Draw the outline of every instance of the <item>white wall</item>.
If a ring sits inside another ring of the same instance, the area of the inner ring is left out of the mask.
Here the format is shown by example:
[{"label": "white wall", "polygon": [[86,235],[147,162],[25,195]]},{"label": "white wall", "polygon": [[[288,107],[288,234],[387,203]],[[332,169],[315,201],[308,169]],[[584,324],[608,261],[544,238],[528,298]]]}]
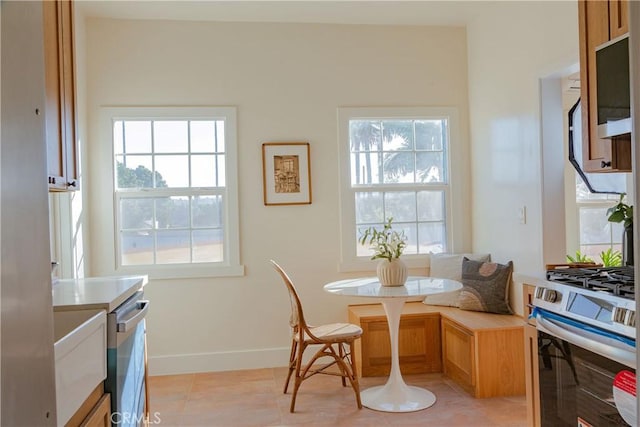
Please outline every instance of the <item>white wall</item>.
[{"label": "white wall", "polygon": [[[88,135],[85,170],[91,183],[88,200],[90,212],[90,276],[113,273],[113,248],[108,244],[112,218],[110,185],[111,146],[98,135],[100,105],[229,105],[238,107],[241,255],[247,274],[241,278],[151,281],[145,291],[151,303],[148,325],[150,372],[154,374],[286,365],[289,344],[288,317],[289,306],[284,286],[268,264],[269,257],[279,261],[296,282],[310,320],[317,323],[347,319],[346,305],[356,301],[323,293],[322,284],[344,277],[337,273],[339,254],[338,154],[336,116],[338,106],[453,106],[459,108],[462,151],[468,154],[467,56],[465,28],[216,23],[90,19],[86,22]],[[309,206],[264,206],[262,198],[261,143],[269,141],[310,141],[313,201]],[[470,248],[470,223],[462,225]],[[468,156],[455,166],[469,169]],[[469,213],[467,177],[464,208]]]},{"label": "white wall", "polygon": [[[540,79],[570,68],[578,61],[577,1],[554,1],[550,2],[501,2],[489,3],[481,15],[468,26],[469,74],[469,95],[472,160],[473,251],[490,252],[497,262],[514,261],[514,270],[521,274],[539,275],[544,270],[543,255],[542,162]],[[512,294],[512,305],[521,313],[521,286],[518,282]],[[518,208],[526,207],[526,224],[520,224],[518,217]],[[564,220],[564,206],[557,207],[557,219]],[[564,234],[557,239],[563,243]],[[545,221],[555,220],[545,217]]]}]

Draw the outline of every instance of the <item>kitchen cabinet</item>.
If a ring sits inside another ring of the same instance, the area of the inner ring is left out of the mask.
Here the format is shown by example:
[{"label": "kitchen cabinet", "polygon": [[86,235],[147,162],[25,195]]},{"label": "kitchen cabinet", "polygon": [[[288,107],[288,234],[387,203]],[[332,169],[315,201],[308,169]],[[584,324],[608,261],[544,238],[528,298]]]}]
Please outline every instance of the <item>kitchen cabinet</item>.
[{"label": "kitchen cabinet", "polygon": [[111,405],[110,394],[103,391],[104,388],[103,383],[100,383],[87,398],[76,412],[65,425],[65,427],[111,427]]},{"label": "kitchen cabinet", "polygon": [[583,167],[586,172],[631,172],[631,134],[622,135],[608,139],[598,139],[596,76],[596,48],[606,42],[628,32],[628,0],[597,1],[578,0],[581,97],[583,160]]},{"label": "kitchen cabinet", "polygon": [[[440,316],[436,308],[429,312],[419,312],[427,306],[420,303],[417,308],[410,304],[405,304],[400,322],[398,339],[399,343],[399,361],[402,374],[433,373],[442,371],[442,364],[440,352]],[[390,374],[391,360],[391,348],[387,318],[381,305],[371,305],[349,306],[349,321],[360,326],[363,330],[362,338],[356,341],[355,352],[356,362],[362,376],[386,376]]]},{"label": "kitchen cabinet", "polygon": [[[525,365],[525,381],[526,393],[527,415],[527,427],[540,427],[541,424],[540,415],[539,379],[538,374],[539,367],[538,362],[538,346],[537,331],[534,319],[528,319],[524,329]],[[527,319],[533,309],[531,306],[535,289],[535,285],[523,284],[523,312]]]},{"label": "kitchen cabinet", "polygon": [[43,1],[43,13],[45,64],[45,135],[47,151],[48,185],[50,191],[64,191],[77,190],[79,173],[77,142],[75,68],[74,47],[73,2],[69,0]]},{"label": "kitchen cabinet", "polygon": [[477,398],[518,395],[525,394],[525,377],[523,373],[525,365],[523,351],[523,321],[518,317],[475,312],[455,311],[450,314],[441,313],[442,354],[444,373],[452,379],[466,391]]}]

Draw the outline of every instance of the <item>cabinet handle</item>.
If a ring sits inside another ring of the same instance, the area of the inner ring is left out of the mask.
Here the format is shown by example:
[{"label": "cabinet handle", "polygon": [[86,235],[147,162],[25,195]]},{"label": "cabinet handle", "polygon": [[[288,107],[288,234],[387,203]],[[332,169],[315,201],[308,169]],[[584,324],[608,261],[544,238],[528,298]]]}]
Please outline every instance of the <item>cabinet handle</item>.
[{"label": "cabinet handle", "polygon": [[69,187],[75,187],[76,185],[76,181],[74,180],[75,181],[68,182],[67,185]]},{"label": "cabinet handle", "polygon": [[611,167],[612,164],[611,161],[605,162],[607,161],[601,161],[601,168]]}]

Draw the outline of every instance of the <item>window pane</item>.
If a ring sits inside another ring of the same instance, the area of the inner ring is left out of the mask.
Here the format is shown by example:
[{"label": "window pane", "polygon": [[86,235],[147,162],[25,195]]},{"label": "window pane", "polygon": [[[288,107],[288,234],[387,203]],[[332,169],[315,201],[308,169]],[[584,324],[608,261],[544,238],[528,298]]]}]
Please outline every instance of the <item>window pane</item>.
[{"label": "window pane", "polygon": [[152,153],[151,134],[151,121],[126,121],[124,124],[124,148],[123,152],[131,154],[132,153]]},{"label": "window pane", "polygon": [[193,262],[220,262],[224,261],[224,250],[223,232],[219,229],[214,230],[195,230],[192,232],[193,244]]},{"label": "window pane", "polygon": [[611,239],[611,227],[606,215],[607,207],[598,208],[580,207],[579,211],[580,223],[580,243],[584,244],[610,243]]},{"label": "window pane", "polygon": [[365,152],[367,153],[351,154],[351,181],[352,185],[371,184],[381,183],[380,168],[379,162],[380,156],[378,153],[373,153]]},{"label": "window pane", "polygon": [[418,221],[443,221],[445,209],[444,206],[444,192],[440,191],[422,191],[417,193],[417,203]]},{"label": "window pane", "polygon": [[221,153],[226,151],[225,132],[224,134],[225,126],[225,122],[221,120],[217,121],[216,122],[216,152],[220,152]]},{"label": "window pane", "polygon": [[215,152],[215,144],[216,130],[214,121],[190,121],[191,152],[205,152],[210,153]]},{"label": "window pane", "polygon": [[394,225],[393,227],[399,231],[404,231],[404,233],[407,238],[407,245],[403,253],[406,254],[417,254],[418,243],[417,236],[417,230],[416,223],[404,224],[395,224],[396,221],[394,217]]},{"label": "window pane", "polygon": [[226,187],[226,156],[222,154],[220,155],[216,155],[217,163],[217,174],[216,178],[218,187]]},{"label": "window pane", "polygon": [[416,157],[417,181],[425,183],[433,182],[438,183],[443,183],[447,182],[444,155],[442,152],[417,152]]},{"label": "window pane", "polygon": [[114,154],[120,154],[124,153],[124,149],[123,126],[123,121],[115,121],[113,125],[113,130]]},{"label": "window pane", "polygon": [[116,168],[117,188],[153,188],[152,157],[147,155],[143,156],[137,155],[129,155],[125,156],[116,156],[117,167]]},{"label": "window pane", "polygon": [[189,227],[189,201],[188,197],[169,197],[165,198],[159,198],[155,199],[156,217],[157,225],[157,229],[180,228]]},{"label": "window pane", "polygon": [[157,242],[156,263],[159,264],[186,263],[190,262],[190,232],[187,230],[182,230],[166,231],[158,230],[156,237]]},{"label": "window pane", "polygon": [[121,233],[121,265],[139,265],[154,264],[153,233],[148,231],[125,231]]},{"label": "window pane", "polygon": [[388,192],[384,194],[385,206],[385,220],[392,216],[394,223],[403,222],[416,222],[416,192]]},{"label": "window pane", "polygon": [[194,196],[192,199],[192,227],[222,227],[222,196]]},{"label": "window pane", "polygon": [[421,223],[418,228],[419,244],[419,253],[441,253],[446,251],[446,229],[444,223]]},{"label": "window pane", "polygon": [[446,126],[446,121],[438,119],[439,120],[416,120],[415,124],[416,140],[416,150],[443,151],[443,126]]},{"label": "window pane", "polygon": [[120,202],[121,229],[150,229],[154,228],[153,213],[153,200],[149,198],[140,198],[138,199],[122,199]]},{"label": "window pane", "polygon": [[383,193],[379,192],[359,192],[355,194],[355,202],[356,224],[382,223],[384,221],[383,200]]},{"label": "window pane", "polygon": [[164,186],[173,188],[180,187],[189,187],[188,159],[188,155],[165,155],[163,156],[155,156],[155,163],[156,171],[162,179],[162,181],[166,185],[156,185],[156,187]]},{"label": "window pane", "polygon": [[214,155],[191,155],[191,187],[214,187],[216,184],[216,160]]},{"label": "window pane", "polygon": [[188,152],[188,134],[187,121],[154,121],[154,153],[184,153]]},{"label": "window pane", "polygon": [[415,177],[414,173],[415,169],[415,154],[412,152],[397,152],[393,153],[385,153],[383,166],[384,168],[384,183],[415,183]]},{"label": "window pane", "polygon": [[383,150],[387,151],[410,150],[414,150],[413,135],[413,120],[389,120],[382,122],[382,126],[383,132],[382,131]]},{"label": "window pane", "polygon": [[349,131],[351,152],[360,152],[377,151],[382,149],[382,129],[381,122],[377,120],[351,120],[349,123]]}]

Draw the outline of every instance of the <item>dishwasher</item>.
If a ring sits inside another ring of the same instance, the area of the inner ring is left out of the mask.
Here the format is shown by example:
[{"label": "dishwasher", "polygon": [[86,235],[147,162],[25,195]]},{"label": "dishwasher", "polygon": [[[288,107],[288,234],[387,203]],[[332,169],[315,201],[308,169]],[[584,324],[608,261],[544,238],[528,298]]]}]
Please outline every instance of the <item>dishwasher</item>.
[{"label": "dishwasher", "polygon": [[107,377],[105,383],[105,392],[111,393],[111,421],[113,426],[124,427],[136,427],[144,425],[145,418],[148,410],[147,405],[146,368],[146,325],[145,318],[149,308],[149,301],[143,299],[144,293],[140,290],[107,315]]}]

